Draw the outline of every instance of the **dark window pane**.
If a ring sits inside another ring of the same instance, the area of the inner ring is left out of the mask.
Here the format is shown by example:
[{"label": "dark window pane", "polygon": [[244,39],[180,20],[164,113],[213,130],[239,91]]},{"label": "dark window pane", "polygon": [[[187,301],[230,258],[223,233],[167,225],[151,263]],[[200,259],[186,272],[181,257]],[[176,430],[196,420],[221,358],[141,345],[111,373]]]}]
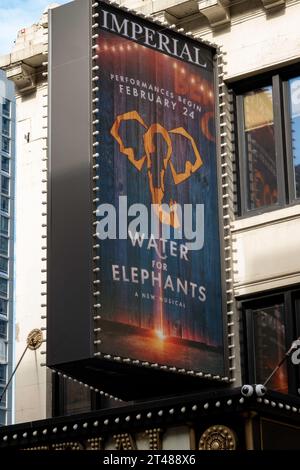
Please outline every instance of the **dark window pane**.
[{"label": "dark window pane", "polygon": [[6,213],[10,212],[9,211],[9,199],[6,197],[2,195],[1,197],[0,195],[1,205],[1,210]]},{"label": "dark window pane", "polygon": [[1,278],[0,279],[0,295],[7,296],[8,292],[8,283],[7,279]]},{"label": "dark window pane", "polygon": [[244,94],[244,119],[245,139],[247,163],[247,198],[249,210],[270,206],[277,203],[278,197],[277,175],[275,145],[273,112],[272,87],[267,87]]},{"label": "dark window pane", "polygon": [[2,134],[6,135],[4,136],[9,136],[10,134],[10,120],[4,117],[2,119]]},{"label": "dark window pane", "polygon": [[8,304],[7,300],[0,298],[0,314],[6,316],[7,316],[7,310]]},{"label": "dark window pane", "polygon": [[6,425],[6,412],[4,410],[0,410],[0,426],[2,426]]},{"label": "dark window pane", "polygon": [[8,99],[4,98],[2,106],[2,113],[7,116],[10,116],[11,107],[11,103]]},{"label": "dark window pane", "polygon": [[1,178],[1,192],[4,194],[9,195],[9,178],[5,176],[2,175]]},{"label": "dark window pane", "polygon": [[9,153],[10,151],[10,142],[9,138],[5,137],[2,137],[2,151],[7,152],[5,153]]},{"label": "dark window pane", "polygon": [[300,198],[300,77],[298,77],[293,79],[289,80],[290,95],[291,117],[292,141],[293,168],[294,172],[294,194],[296,198]]},{"label": "dark window pane", "polygon": [[1,216],[0,219],[0,233],[3,235],[8,235],[9,221],[7,217],[3,216]]},{"label": "dark window pane", "polygon": [[[2,398],[1,402],[1,406],[3,407],[6,407],[6,398],[7,394],[6,392]],[[4,386],[0,386],[0,395],[2,396],[5,387]]]},{"label": "dark window pane", "polygon": [[4,320],[0,320],[0,338],[6,340],[7,338],[7,322]]},{"label": "dark window pane", "polygon": [[68,380],[64,380],[64,414],[68,415],[91,411],[91,396],[90,389],[83,386],[73,381]]},{"label": "dark window pane", "polygon": [[1,159],[1,170],[7,172],[5,173],[9,173],[10,169],[10,159],[8,157],[2,156]]},{"label": "dark window pane", "polygon": [[1,236],[0,239],[0,254],[2,254],[8,256],[8,239]]},{"label": "dark window pane", "polygon": [[8,259],[6,258],[0,257],[0,271],[3,273],[8,274]]},{"label": "dark window pane", "polygon": [[[254,336],[255,369],[256,377],[256,383],[264,383],[264,382],[284,356],[286,351],[284,316],[284,308],[283,304],[278,304],[273,306],[261,309],[253,310]],[[287,365],[283,364],[268,384],[268,388],[284,393],[288,393],[288,386]]]},{"label": "dark window pane", "polygon": [[6,370],[7,366],[2,364],[0,364],[0,384],[5,384],[6,382]]}]

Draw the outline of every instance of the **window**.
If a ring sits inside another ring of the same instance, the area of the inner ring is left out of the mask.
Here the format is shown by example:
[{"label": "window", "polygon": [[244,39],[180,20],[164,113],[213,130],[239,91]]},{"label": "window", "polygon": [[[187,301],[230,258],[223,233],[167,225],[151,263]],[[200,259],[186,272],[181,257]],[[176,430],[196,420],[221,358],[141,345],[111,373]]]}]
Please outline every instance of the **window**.
[{"label": "window", "polygon": [[6,377],[6,372],[7,366],[3,364],[0,364],[0,384],[4,384],[5,386],[7,378]]},{"label": "window", "polygon": [[9,195],[9,178],[5,176],[1,175],[1,192],[6,195]]},{"label": "window", "polygon": [[6,213],[8,214],[9,212],[9,198],[6,198],[8,197],[2,195],[1,197],[0,195],[1,206],[1,210]]},{"label": "window", "polygon": [[56,416],[69,415],[87,412],[103,408],[112,408],[122,406],[119,402],[109,398],[102,397],[97,393],[73,381],[66,379],[61,376],[55,375],[53,383],[53,415]]},{"label": "window", "polygon": [[8,259],[6,258],[2,258],[4,257],[0,256],[0,272],[6,274],[8,274]]},{"label": "window", "polygon": [[[7,394],[6,392],[5,394],[2,398],[0,405],[3,408],[7,407],[6,406]],[[5,387],[0,385],[0,396],[2,396]]]},{"label": "window", "polygon": [[[284,357],[286,352],[290,347],[293,341],[299,337],[300,331],[300,291],[296,290],[280,293],[275,295],[262,297],[249,301],[243,302],[244,325],[246,348],[245,354],[246,358],[244,383],[264,383]],[[267,384],[268,388],[283,393],[288,393],[297,394],[300,382],[300,370],[292,364],[290,360],[286,360],[283,364]]]},{"label": "window", "polygon": [[8,239],[1,236],[0,237],[0,254],[7,256],[8,256]]},{"label": "window", "polygon": [[2,134],[8,137],[10,136],[10,120],[4,117],[2,117]]},{"label": "window", "polygon": [[289,116],[290,118],[291,137],[292,143],[291,147],[292,155],[292,165],[293,183],[292,185],[294,192],[293,196],[298,199],[300,198],[300,101],[299,97],[300,89],[300,77],[296,77],[288,81],[288,89],[290,112]]},{"label": "window", "polygon": [[7,322],[4,320],[0,320],[0,338],[6,340],[7,338]]},{"label": "window", "polygon": [[7,172],[5,173],[9,173],[10,171],[10,159],[8,157],[2,156],[1,157],[1,170]]},{"label": "window", "polygon": [[55,406],[54,415],[69,415],[73,414],[86,412],[91,411],[91,393],[89,389],[81,386],[77,383],[63,378],[57,377],[55,383],[55,396],[56,400]]},{"label": "window", "polygon": [[7,279],[1,278],[0,276],[0,295],[2,295],[6,297],[7,297],[8,291],[8,283]]},{"label": "window", "polygon": [[10,139],[8,137],[4,137],[3,135],[2,140],[2,151],[9,154],[10,152]]},{"label": "window", "polygon": [[235,86],[238,135],[240,204],[240,215],[247,215],[261,213],[267,210],[283,207],[289,204],[300,203],[300,74],[289,69],[273,75],[265,75],[252,82],[248,80]]},{"label": "window", "polygon": [[2,340],[0,338],[0,363],[5,363],[6,361],[6,343]]},{"label": "window", "polygon": [[11,104],[10,100],[9,100],[5,98],[4,98],[2,106],[2,113],[6,116],[10,117],[11,109]]},{"label": "window", "polygon": [[9,223],[9,219],[6,217],[1,215],[0,220],[0,233],[7,236],[8,235]]},{"label": "window", "polygon": [[6,425],[6,412],[2,410],[0,410],[0,426],[2,426]]},{"label": "window", "polygon": [[7,316],[7,312],[8,304],[7,300],[0,298],[0,314],[4,316]]}]

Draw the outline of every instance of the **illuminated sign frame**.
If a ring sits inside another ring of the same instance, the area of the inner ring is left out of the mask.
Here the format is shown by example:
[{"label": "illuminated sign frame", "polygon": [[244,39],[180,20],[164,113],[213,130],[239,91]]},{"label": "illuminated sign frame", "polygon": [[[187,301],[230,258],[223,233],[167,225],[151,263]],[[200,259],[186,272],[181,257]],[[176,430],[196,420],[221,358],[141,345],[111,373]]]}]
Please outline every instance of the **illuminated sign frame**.
[{"label": "illuminated sign frame", "polygon": [[[226,292],[224,261],[222,178],[220,164],[220,138],[217,131],[212,156],[214,160],[207,172],[215,172],[214,200],[217,204],[215,208],[217,243],[209,248],[217,253],[219,285],[215,296],[221,306],[216,317],[222,331],[221,355],[223,365],[218,368],[193,367],[193,359],[180,364],[171,358],[165,361],[142,354],[120,351],[116,342],[110,347],[109,341],[114,330],[107,332],[107,322],[103,316],[105,300],[101,289],[108,270],[104,269],[106,252],[101,250],[102,240],[98,241],[98,228],[97,208],[105,182],[101,173],[101,151],[108,151],[101,142],[101,127],[108,114],[105,108],[110,106],[100,98],[104,83],[102,78],[104,63],[99,52],[99,36],[120,42],[119,47],[129,46],[128,40],[156,58],[158,53],[178,63],[186,64],[187,70],[206,69],[208,58],[211,66],[212,90],[217,95],[216,104],[209,109],[218,116],[219,109],[216,49],[172,30],[101,2],[97,6],[83,1],[65,5],[50,12],[50,48],[49,52],[50,72],[49,82],[50,94],[50,134],[49,151],[50,168],[48,232],[49,239],[48,266],[47,365],[93,386],[99,386],[113,394],[127,398],[136,398],[197,389],[209,384],[212,378],[216,385],[229,381],[227,331],[226,313],[230,306]],[[191,147],[196,162],[186,165],[186,173],[170,165],[174,181],[191,180],[203,163],[197,141],[198,137],[188,119],[184,122],[187,129],[176,121],[173,128],[163,122],[154,125],[151,120],[146,125],[141,108],[129,117],[142,122],[150,139],[158,133],[175,148],[172,139],[180,137]],[[110,125],[110,143],[121,156],[129,152],[118,131],[121,122],[127,120],[126,109],[116,114]],[[136,170],[142,160],[133,158],[128,163],[129,171]],[[151,199],[161,202],[154,189]],[[116,30],[117,34],[103,33],[108,28]],[[207,135],[211,135],[208,119],[205,126]],[[152,181],[145,170],[144,177],[148,183]],[[114,297],[115,292],[107,290],[106,296]],[[190,188],[195,194],[200,185]],[[217,116],[215,124],[217,130],[219,125]],[[122,164],[127,159],[118,157]],[[184,345],[191,340],[183,338]]]}]

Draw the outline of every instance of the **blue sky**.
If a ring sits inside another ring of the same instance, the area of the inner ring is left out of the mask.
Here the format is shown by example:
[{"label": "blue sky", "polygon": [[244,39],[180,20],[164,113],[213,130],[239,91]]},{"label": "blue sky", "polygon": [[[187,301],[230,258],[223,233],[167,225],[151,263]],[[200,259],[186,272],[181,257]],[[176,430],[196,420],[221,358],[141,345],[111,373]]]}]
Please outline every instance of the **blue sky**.
[{"label": "blue sky", "polygon": [[46,0],[0,0],[0,55],[9,53],[19,30],[32,24],[38,21],[42,14],[44,9],[51,3],[60,3],[58,4],[68,3],[70,0]]}]

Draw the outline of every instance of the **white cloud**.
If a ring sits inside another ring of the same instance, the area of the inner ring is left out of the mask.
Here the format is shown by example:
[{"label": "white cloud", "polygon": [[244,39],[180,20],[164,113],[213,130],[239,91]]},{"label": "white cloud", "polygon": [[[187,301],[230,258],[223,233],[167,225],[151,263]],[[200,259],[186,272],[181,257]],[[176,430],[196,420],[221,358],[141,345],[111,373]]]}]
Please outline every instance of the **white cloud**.
[{"label": "white cloud", "polygon": [[[39,20],[44,10],[54,0],[0,0],[0,55],[9,53],[17,36],[18,31],[23,28],[30,26]],[[70,0],[57,0],[59,4],[66,3]]]}]

